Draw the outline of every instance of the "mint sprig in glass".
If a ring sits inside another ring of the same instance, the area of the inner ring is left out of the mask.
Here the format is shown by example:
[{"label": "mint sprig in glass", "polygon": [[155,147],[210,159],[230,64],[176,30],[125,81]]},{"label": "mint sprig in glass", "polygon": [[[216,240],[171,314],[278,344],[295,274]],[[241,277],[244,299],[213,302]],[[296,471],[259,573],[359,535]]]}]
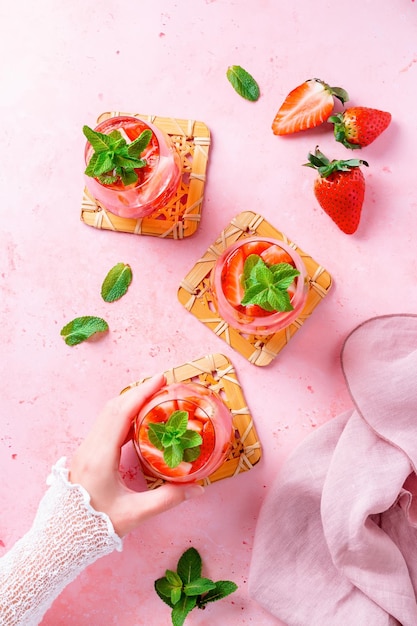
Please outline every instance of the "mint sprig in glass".
[{"label": "mint sprig in glass", "polygon": [[177,467],[183,460],[189,462],[195,461],[199,457],[203,440],[200,434],[193,430],[188,428],[188,423],[189,415],[187,411],[176,410],[170,416],[167,422],[163,423],[150,423],[148,435],[150,441],[158,450],[163,451],[163,458],[168,467],[173,468]]},{"label": "mint sprig in glass", "polygon": [[242,279],[245,292],[241,303],[243,306],[256,305],[268,312],[283,312],[292,311],[294,307],[291,302],[288,290],[296,277],[300,275],[300,272],[288,263],[279,263],[268,266],[259,255],[253,254],[246,258],[243,270],[243,277]]},{"label": "mint sprig in glass", "polygon": [[90,143],[94,151],[85,170],[86,175],[97,179],[105,185],[110,185],[120,181],[126,186],[136,183],[138,179],[137,169],[141,169],[147,165],[146,159],[141,157],[145,149],[149,145],[153,132],[149,129],[144,130],[134,142],[128,143],[120,130],[113,130],[109,135],[94,130],[84,124],[83,131],[84,135]]}]

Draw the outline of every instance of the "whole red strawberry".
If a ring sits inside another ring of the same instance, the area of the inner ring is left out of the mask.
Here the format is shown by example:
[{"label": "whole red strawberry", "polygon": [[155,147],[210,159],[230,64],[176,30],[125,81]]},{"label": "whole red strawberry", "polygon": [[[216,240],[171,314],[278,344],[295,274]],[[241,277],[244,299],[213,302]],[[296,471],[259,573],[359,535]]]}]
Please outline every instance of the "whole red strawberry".
[{"label": "whole red strawberry", "polygon": [[365,180],[360,165],[368,166],[368,162],[356,159],[331,161],[316,147],[314,154],[309,153],[307,166],[317,169],[319,174],[314,183],[314,192],[317,200],[322,208],[345,234],[352,234],[357,230],[360,221],[365,192]]},{"label": "whole red strawberry", "polygon": [[346,148],[359,149],[368,145],[374,141],[389,125],[391,121],[391,113],[371,108],[358,106],[349,108],[343,112],[329,117],[328,121],[334,124],[334,133],[336,140],[343,144]]}]

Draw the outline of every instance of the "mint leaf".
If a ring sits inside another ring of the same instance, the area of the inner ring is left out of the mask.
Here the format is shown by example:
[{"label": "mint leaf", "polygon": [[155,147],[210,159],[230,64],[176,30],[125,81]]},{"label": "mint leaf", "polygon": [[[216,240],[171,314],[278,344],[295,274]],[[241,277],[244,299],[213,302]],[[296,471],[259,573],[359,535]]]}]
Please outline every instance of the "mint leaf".
[{"label": "mint leaf", "polygon": [[244,264],[243,277],[244,281],[245,281],[249,280],[253,270],[254,266],[258,264],[262,260],[260,256],[256,254],[250,254],[246,259]]},{"label": "mint leaf", "polygon": [[137,159],[140,155],[148,145],[152,137],[152,132],[148,129],[143,131],[139,137],[128,146],[128,155]]},{"label": "mint leaf", "polygon": [[96,333],[107,331],[109,327],[106,321],[100,317],[90,316],[82,316],[74,319],[63,327],[60,333],[64,338],[66,344],[70,346],[76,345],[88,339]]},{"label": "mint leaf", "polygon": [[300,272],[288,263],[279,263],[274,265],[268,266],[259,255],[251,255],[246,258],[243,273],[243,280],[245,292],[241,303],[243,306],[252,305],[257,305],[265,310],[269,312],[279,311],[284,312],[293,310],[288,291],[289,287]]},{"label": "mint leaf", "polygon": [[173,571],[168,569],[169,570],[166,570],[165,576],[168,582],[171,586],[182,587],[182,581],[180,577],[177,573]]},{"label": "mint leaf", "polygon": [[189,429],[182,435],[180,440],[181,444],[184,449],[194,449],[202,444],[202,439],[201,435],[197,432],[193,430]]},{"label": "mint leaf", "polygon": [[176,410],[171,415],[166,425],[166,431],[174,433],[181,435],[186,432],[187,427],[188,423],[188,412],[184,411]]},{"label": "mint leaf", "polygon": [[214,583],[214,588],[211,590],[200,599],[198,601],[198,606],[201,607],[210,602],[213,602],[221,599],[229,595],[238,589],[238,586],[234,582],[230,581],[218,581]]},{"label": "mint leaf", "polygon": [[169,582],[166,576],[155,581],[155,587],[159,593],[160,594],[161,594],[166,598],[170,598],[171,594],[172,586]]},{"label": "mint leaf", "polygon": [[110,148],[114,145],[113,137],[110,135],[106,135],[102,133],[95,131],[87,126],[85,125],[83,128],[83,132],[87,139],[90,143],[96,153],[106,152]]},{"label": "mint leaf", "polygon": [[252,76],[240,66],[234,65],[229,67],[226,74],[229,81],[237,93],[244,98],[250,101],[254,101],[258,100],[260,93],[259,86]]},{"label": "mint leaf", "polygon": [[102,284],[101,293],[103,300],[107,302],[112,302],[118,300],[127,292],[132,280],[132,272],[131,268],[128,264],[118,263],[107,274]]},{"label": "mint leaf", "polygon": [[184,584],[186,584],[193,580],[201,577],[202,567],[202,561],[200,556],[198,552],[195,548],[191,547],[183,553],[178,562],[177,567],[177,572]]},{"label": "mint leaf", "polygon": [[171,595],[170,597],[171,601],[174,606],[180,601],[182,595],[182,591],[181,587],[173,587],[171,590]]},{"label": "mint leaf", "polygon": [[183,452],[183,461],[191,463],[197,459],[200,455],[201,451],[201,449],[199,445],[194,447],[185,449]]},{"label": "mint leaf", "polygon": [[194,579],[188,583],[184,587],[184,593],[189,596],[197,596],[206,593],[211,590],[215,589],[216,587],[215,583],[211,580],[207,578],[200,578]]},{"label": "mint leaf", "polygon": [[173,626],[183,626],[185,619],[192,609],[193,610],[197,603],[196,597],[182,595],[180,601],[176,604],[172,610],[171,615],[172,622]]},{"label": "mint leaf", "polygon": [[[162,443],[162,438],[165,432],[164,424],[156,424],[150,423],[148,431],[148,437],[152,445],[159,450],[164,451],[164,447]],[[161,427],[162,425],[162,430],[157,427]]]},{"label": "mint leaf", "polygon": [[116,169],[116,172],[120,177],[124,186],[128,186],[134,183],[138,180],[138,177],[136,173],[132,168],[132,170],[125,168],[118,168],[120,169]]},{"label": "mint leaf", "polygon": [[174,443],[164,449],[164,460],[167,466],[171,468],[175,468],[180,464],[183,459],[183,448],[178,444]]},{"label": "mint leaf", "polygon": [[155,580],[154,585],[155,591],[162,601],[172,608],[175,607],[171,601],[171,592],[172,586],[170,585],[165,577]]}]

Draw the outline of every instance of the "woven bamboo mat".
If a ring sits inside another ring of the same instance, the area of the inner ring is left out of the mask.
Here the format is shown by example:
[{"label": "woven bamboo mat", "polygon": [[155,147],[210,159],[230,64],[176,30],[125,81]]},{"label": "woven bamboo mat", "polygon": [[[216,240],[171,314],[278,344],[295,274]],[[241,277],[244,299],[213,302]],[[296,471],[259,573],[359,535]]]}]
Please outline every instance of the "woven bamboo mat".
[{"label": "woven bamboo mat", "polygon": [[[168,370],[165,373],[168,385],[175,382],[193,381],[204,385],[219,394],[233,415],[233,432],[231,449],[228,456],[220,468],[201,483],[205,485],[249,470],[261,459],[261,446],[257,436],[256,430],[235,370],[231,362],[223,354],[211,354],[199,359]],[[159,486],[165,481],[144,474],[149,488],[154,488]],[[145,379],[133,383],[123,391],[142,383]]]},{"label": "woven bamboo mat", "polygon": [[196,231],[200,222],[210,143],[210,131],[204,123],[197,121],[121,112],[108,112],[100,115],[96,123],[120,115],[129,115],[139,117],[152,123],[170,136],[181,158],[182,166],[182,176],[178,190],[170,202],[163,208],[147,217],[137,219],[123,218],[113,214],[92,197],[85,187],[81,207],[81,220],[94,228],[165,238],[182,239],[191,235]]},{"label": "woven bamboo mat", "polygon": [[[298,247],[281,232],[277,230],[259,214],[247,211],[236,216],[197,262],[181,283],[178,292],[178,299],[185,308],[217,335],[254,365],[263,366],[268,365],[287,344],[327,294],[331,286],[332,280],[330,274],[309,255]],[[244,334],[234,329],[220,317],[210,293],[210,274],[216,260],[229,245],[242,238],[254,235],[272,237],[283,241],[294,248],[302,258],[306,266],[308,275],[308,294],[306,303],[302,312],[287,328],[267,336]]]}]

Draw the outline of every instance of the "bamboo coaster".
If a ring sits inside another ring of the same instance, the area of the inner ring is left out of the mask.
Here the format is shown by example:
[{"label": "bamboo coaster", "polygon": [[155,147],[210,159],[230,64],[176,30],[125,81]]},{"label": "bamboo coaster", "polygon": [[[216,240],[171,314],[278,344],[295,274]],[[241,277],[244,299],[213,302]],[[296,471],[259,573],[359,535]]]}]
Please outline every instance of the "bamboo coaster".
[{"label": "bamboo coaster", "polygon": [[[178,290],[178,298],[183,306],[235,350],[244,356],[250,363],[260,366],[268,365],[287,344],[327,294],[331,286],[332,280],[328,272],[310,256],[299,248],[281,232],[277,230],[260,215],[247,211],[237,215],[198,261],[183,280]],[[283,241],[294,248],[300,254],[307,268],[309,289],[306,304],[300,315],[287,328],[267,336],[244,334],[234,329],[220,317],[210,291],[210,274],[216,260],[228,246],[242,238],[256,235],[276,238]]]},{"label": "bamboo coaster", "polygon": [[203,197],[210,144],[210,131],[204,123],[198,121],[119,112],[108,112],[100,115],[97,121],[98,124],[106,119],[120,115],[129,115],[141,118],[153,124],[169,135],[181,157],[182,165],[182,176],[179,187],[175,195],[165,207],[150,215],[140,219],[123,218],[115,215],[109,211],[102,205],[84,188],[81,210],[81,220],[87,224],[96,228],[123,232],[139,235],[146,235],[164,238],[182,239],[191,235],[197,230],[201,216]]},{"label": "bamboo coaster", "polygon": [[[167,383],[191,381],[202,384],[219,394],[233,415],[233,432],[231,449],[228,456],[220,468],[206,479],[198,482],[205,485],[249,470],[261,459],[261,447],[250,412],[248,408],[235,370],[228,358],[221,354],[211,354],[199,359],[165,371]],[[145,474],[146,483],[150,489],[160,486],[165,481]],[[133,383],[123,391],[140,384],[146,379]]]}]

